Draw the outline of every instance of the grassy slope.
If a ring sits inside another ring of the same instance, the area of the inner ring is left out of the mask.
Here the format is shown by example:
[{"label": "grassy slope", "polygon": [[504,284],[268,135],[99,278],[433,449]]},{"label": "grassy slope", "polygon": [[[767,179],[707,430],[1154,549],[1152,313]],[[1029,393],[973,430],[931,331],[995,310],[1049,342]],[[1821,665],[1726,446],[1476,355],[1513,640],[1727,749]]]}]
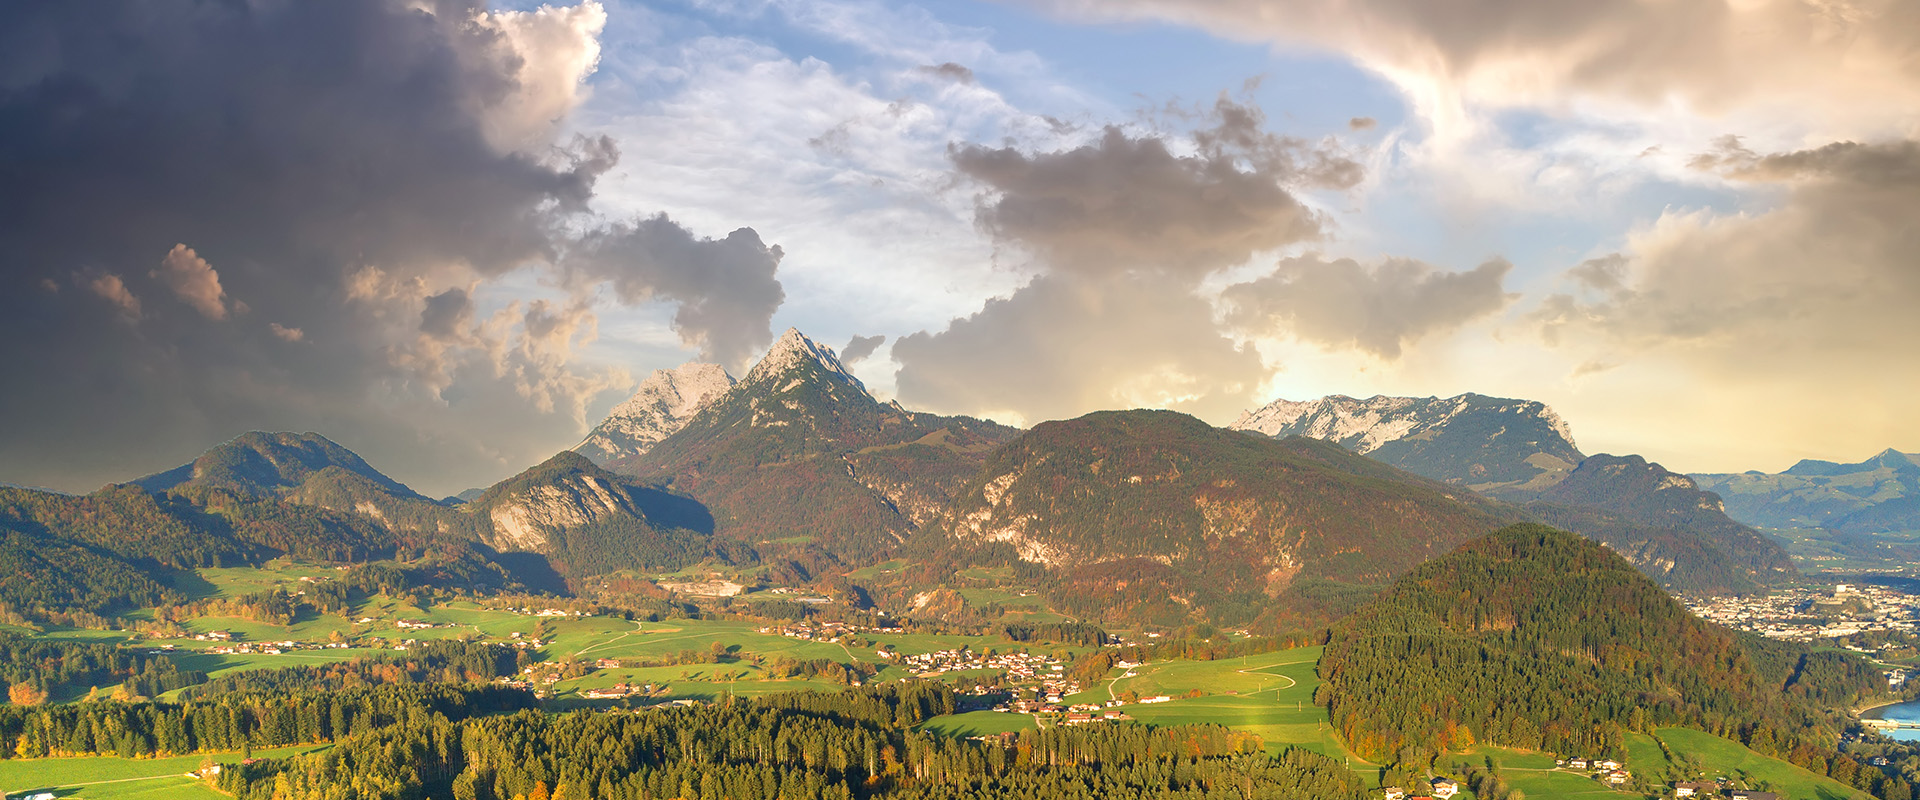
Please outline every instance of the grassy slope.
[{"label": "grassy slope", "polygon": [[[144,800],[207,799],[227,797],[185,774],[200,768],[206,756],[194,755],[168,758],[129,759],[113,757],[86,757],[0,760],[0,790],[10,795],[31,789],[56,790],[56,795],[92,798],[140,798]],[[255,757],[280,757],[317,749],[314,745],[255,751]],[[224,753],[213,756],[217,763],[236,763],[241,759],[237,753]]]}]

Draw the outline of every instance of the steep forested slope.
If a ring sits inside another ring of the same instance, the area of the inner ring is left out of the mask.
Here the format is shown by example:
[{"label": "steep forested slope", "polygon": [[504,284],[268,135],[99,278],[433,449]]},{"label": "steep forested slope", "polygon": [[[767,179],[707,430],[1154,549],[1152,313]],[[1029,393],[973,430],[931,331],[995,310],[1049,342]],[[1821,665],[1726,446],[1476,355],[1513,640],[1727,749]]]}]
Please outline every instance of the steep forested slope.
[{"label": "steep forested slope", "polygon": [[1097,412],[1074,420],[1044,423],[994,453],[962,492],[928,544],[980,561],[1024,562],[1047,570],[1057,607],[1088,617],[1172,623],[1198,613],[1222,623],[1240,623],[1262,614],[1298,610],[1299,604],[1271,600],[1318,583],[1381,584],[1414,564],[1521,517],[1515,509],[1405,473],[1322,442],[1304,439],[1277,441],[1214,427],[1173,411]]},{"label": "steep forested slope", "polygon": [[1767,754],[1787,756],[1806,767],[1814,755],[1825,773],[1834,754],[1836,731],[1819,705],[1849,703],[1885,689],[1879,672],[1852,654],[1812,653],[1802,646],[1742,636],[1698,619],[1618,555],[1580,536],[1532,524],[1508,527],[1415,568],[1381,596],[1336,626],[1319,666],[1326,683],[1321,696],[1348,745],[1369,758],[1410,761],[1483,742],[1576,755],[1624,754],[1624,732],[1677,724],[1732,736]]}]

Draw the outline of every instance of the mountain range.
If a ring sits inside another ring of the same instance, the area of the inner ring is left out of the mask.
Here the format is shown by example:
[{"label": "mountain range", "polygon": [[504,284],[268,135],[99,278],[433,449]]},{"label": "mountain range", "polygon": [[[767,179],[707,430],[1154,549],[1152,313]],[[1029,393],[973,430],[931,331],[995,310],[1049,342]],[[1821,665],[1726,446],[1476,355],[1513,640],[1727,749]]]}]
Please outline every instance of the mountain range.
[{"label": "mountain range", "polygon": [[1601,541],[1668,586],[1681,591],[1742,592],[1798,577],[1787,553],[1778,543],[1727,516],[1717,496],[1703,490],[1692,480],[1637,456],[1585,455],[1575,446],[1570,426],[1549,408],[1538,402],[1467,394],[1449,398],[1376,397],[1365,399],[1334,396],[1303,402],[1279,400],[1245,415],[1232,427],[1270,437],[1307,436],[1323,439],[1407,471],[1517,504],[1536,518]]},{"label": "mountain range", "polygon": [[283,554],[330,561],[389,559],[421,564],[435,579],[541,587],[622,570],[671,571],[697,564],[770,565],[798,580],[837,576],[900,554],[923,559],[921,571],[873,590],[923,606],[931,590],[950,591],[951,570],[999,565],[1044,586],[1053,607],[1084,618],[1176,624],[1183,620],[1272,621],[1282,608],[1323,620],[1346,611],[1405,570],[1505,524],[1547,521],[1600,540],[1673,590],[1743,592],[1795,574],[1778,545],[1724,516],[1714,495],[1642,458],[1581,454],[1567,424],[1542,403],[1480,396],[1275,401],[1226,429],[1166,411],[1102,412],[1021,430],[985,420],[917,412],[875,398],[829,348],[789,329],[742,378],[698,362],[654,373],[575,447],[489,488],[440,502],[425,498],[319,434],[251,432],[216,446],[188,464],[82,497],[0,488],[0,525],[10,537],[0,563],[70,563],[99,578],[64,601],[0,590],[0,603],[79,602],[89,609],[146,602],[166,591],[166,570],[261,561]]},{"label": "mountain range", "polygon": [[876,400],[829,349],[789,329],[741,380],[707,402],[653,446],[610,459],[608,467],[697,500],[713,513],[716,534],[813,562],[860,564],[900,544],[911,532],[939,517],[955,491],[972,475],[990,452],[1018,434],[1018,430],[985,420],[920,413]]},{"label": "mountain range", "polygon": [[1838,532],[1861,534],[1920,531],[1920,456],[1888,449],[1860,463],[1848,464],[1806,459],[1780,473],[1770,474],[1757,471],[1723,474],[1698,474],[1691,476],[1705,488],[1719,494],[1725,501],[1727,513],[1740,521],[1763,528],[1822,528]]}]

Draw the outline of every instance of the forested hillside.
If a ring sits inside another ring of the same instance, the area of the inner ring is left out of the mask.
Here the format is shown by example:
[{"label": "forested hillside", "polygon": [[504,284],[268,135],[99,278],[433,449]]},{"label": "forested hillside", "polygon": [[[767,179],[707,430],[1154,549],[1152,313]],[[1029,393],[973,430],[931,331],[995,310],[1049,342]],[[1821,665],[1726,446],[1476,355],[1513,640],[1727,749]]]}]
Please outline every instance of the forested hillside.
[{"label": "forested hillside", "polygon": [[1219,428],[1173,411],[1100,412],[1069,421],[1043,423],[995,453],[966,487],[938,530],[925,538],[924,547],[981,563],[1022,563],[1047,571],[1056,607],[1082,617],[1172,624],[1196,615],[1219,624],[1243,624],[1256,618],[1299,611],[1306,593],[1328,591],[1327,583],[1375,587],[1429,557],[1521,517],[1516,509],[1374,462],[1327,443],[1304,439],[1277,441]]},{"label": "forested hillside", "polygon": [[1880,673],[1853,654],[1812,653],[1800,645],[1744,637],[1698,619],[1615,553],[1585,538],[1534,524],[1507,527],[1414,569],[1383,595],[1337,625],[1320,663],[1325,704],[1341,733],[1357,752],[1382,761],[1416,762],[1483,742],[1571,755],[1624,755],[1624,733],[1678,725],[1738,738],[1760,752],[1787,758],[1824,774],[1837,767],[1837,728],[1825,709],[1885,691]]}]

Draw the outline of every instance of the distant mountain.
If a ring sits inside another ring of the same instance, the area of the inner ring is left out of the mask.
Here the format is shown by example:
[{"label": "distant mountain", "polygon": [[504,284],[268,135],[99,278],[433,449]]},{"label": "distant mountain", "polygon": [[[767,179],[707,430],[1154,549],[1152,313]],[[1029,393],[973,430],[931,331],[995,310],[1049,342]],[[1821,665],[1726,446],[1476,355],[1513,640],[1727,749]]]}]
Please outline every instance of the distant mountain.
[{"label": "distant mountain", "polygon": [[1244,415],[1230,427],[1278,438],[1302,436],[1329,441],[1416,474],[1481,490],[1548,485],[1573,469],[1583,457],[1575,445],[1569,426],[1546,405],[1533,401],[1465,394],[1449,398],[1374,397],[1362,400],[1339,395],[1301,402],[1279,400]]},{"label": "distant mountain", "polygon": [[[1879,668],[1852,653],[1810,651],[1802,645],[1737,634],[1699,619],[1615,553],[1580,537],[1538,525],[1521,525],[1501,530],[1417,567],[1394,583],[1391,589],[1336,626],[1319,665],[1331,718],[1347,744],[1363,757],[1391,761],[1408,753],[1466,750],[1479,742],[1570,755],[1625,755],[1625,733],[1678,724],[1713,731],[1734,730],[1758,750],[1783,755],[1798,745],[1832,753],[1836,734],[1822,709],[1838,708],[1886,693]],[[1424,761],[1401,765],[1424,770]]]},{"label": "distant mountain", "polygon": [[995,555],[1045,567],[1056,609],[1090,618],[1172,625],[1198,613],[1219,624],[1243,624],[1263,613],[1300,604],[1272,598],[1298,599],[1333,584],[1377,587],[1415,564],[1522,517],[1516,509],[1358,456],[1333,445],[1299,437],[1275,441],[1215,427],[1174,411],[1098,412],[1072,420],[1042,423],[996,452],[960,493],[937,533],[955,548],[988,560]]},{"label": "distant mountain", "polygon": [[1717,497],[1701,490],[1690,480],[1636,456],[1584,455],[1576,447],[1568,423],[1540,402],[1466,394],[1451,398],[1373,397],[1365,400],[1336,396],[1303,402],[1277,401],[1242,417],[1235,428],[1272,436],[1302,435],[1327,440],[1414,473],[1520,504],[1537,518],[1602,541],[1673,590],[1712,593],[1743,592],[1797,577],[1789,556],[1778,543],[1727,517]]},{"label": "distant mountain", "polygon": [[360,476],[382,491],[396,496],[425,499],[406,486],[373,469],[360,456],[316,433],[272,433],[255,431],[244,434],[209,450],[188,464],[131,482],[149,491],[160,492],[188,485],[265,495],[273,495],[297,488],[316,474],[332,467]]},{"label": "distant mountain", "polygon": [[697,412],[722,396],[737,381],[720,366],[711,364],[689,363],[671,370],[655,370],[638,388],[634,396],[619,405],[573,449],[599,464],[642,454],[658,442],[682,428]]},{"label": "distant mountain", "polygon": [[710,557],[751,559],[751,551],[713,547],[713,519],[699,503],[645,486],[605,470],[576,452],[564,451],[549,460],[496,485],[459,510],[483,522],[485,543],[502,552],[528,552],[546,555],[566,574],[577,577],[630,569],[678,569]]},{"label": "distant mountain", "polygon": [[1920,457],[1890,449],[1855,465],[1805,459],[1782,473],[1770,474],[1756,471],[1728,474],[1699,474],[1692,476],[1704,488],[1722,496],[1729,515],[1745,523],[1766,528],[1822,528],[1850,533],[1874,533],[1920,531]]},{"label": "distant mountain", "polygon": [[913,530],[939,516],[953,491],[971,475],[992,448],[1018,434],[1016,430],[983,420],[918,413],[875,400],[829,349],[790,329],[742,379],[693,415],[680,429],[645,452],[611,461],[609,469],[663,484],[706,505],[713,514],[716,534],[763,549],[790,551],[850,563],[866,561],[894,547]]}]

